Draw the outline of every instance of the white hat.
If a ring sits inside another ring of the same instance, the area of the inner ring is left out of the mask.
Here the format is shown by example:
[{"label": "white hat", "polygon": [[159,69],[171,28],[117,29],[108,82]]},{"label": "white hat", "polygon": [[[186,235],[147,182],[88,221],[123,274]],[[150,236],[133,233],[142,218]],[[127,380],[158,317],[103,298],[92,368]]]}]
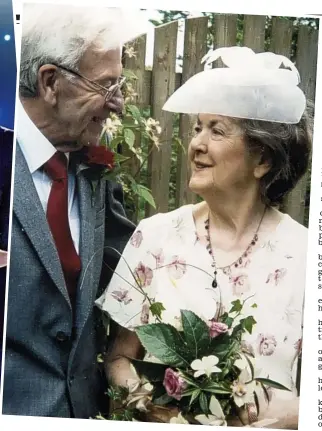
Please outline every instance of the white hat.
[{"label": "white hat", "polygon": [[[227,67],[221,67],[205,70],[193,76],[176,91],[170,97],[163,107],[165,111],[193,114],[207,113],[233,117],[294,124],[299,122],[305,109],[306,103],[305,95],[298,86],[300,79],[299,73],[293,63],[286,57],[269,52],[256,54],[248,47],[231,47],[212,50],[201,60],[205,63],[205,69],[219,57]],[[284,68],[280,68],[283,64]]]}]

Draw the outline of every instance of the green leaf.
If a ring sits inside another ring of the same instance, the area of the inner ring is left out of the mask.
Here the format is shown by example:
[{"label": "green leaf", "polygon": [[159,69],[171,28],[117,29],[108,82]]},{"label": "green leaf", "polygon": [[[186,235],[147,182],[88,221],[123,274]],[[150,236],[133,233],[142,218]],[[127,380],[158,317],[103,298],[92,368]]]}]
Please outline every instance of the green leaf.
[{"label": "green leaf", "polygon": [[235,320],[231,317],[227,317],[224,322],[225,323],[226,323],[229,328],[230,329],[234,321]]},{"label": "green leaf", "polygon": [[211,341],[211,354],[215,355],[221,360],[229,351],[231,343],[231,337],[227,334],[223,334],[220,339],[220,343],[217,338],[213,338]]},{"label": "green leaf", "polygon": [[185,340],[188,347],[192,355],[192,360],[197,359],[208,354],[210,344],[211,340],[209,333],[209,329],[206,323],[195,314],[193,312],[185,310],[181,310],[181,316],[184,335]]},{"label": "green leaf", "polygon": [[199,389],[195,389],[192,394],[189,404],[190,407],[196,400],[199,396],[201,392]]},{"label": "green leaf", "polygon": [[231,388],[227,385],[223,383],[222,384],[213,382],[211,382],[204,386],[203,389],[204,391],[213,393],[218,394],[231,394],[232,392]]},{"label": "green leaf", "polygon": [[163,382],[164,378],[165,370],[166,372],[167,365],[152,362],[137,360],[139,359],[128,358],[129,360],[132,364],[137,372],[139,376],[144,377],[150,382],[152,383],[159,382]]},{"label": "green leaf", "polygon": [[156,208],[156,204],[152,195],[150,191],[145,187],[139,184],[137,184],[136,187],[136,193],[143,199],[147,202],[154,208]]},{"label": "green leaf", "polygon": [[139,125],[137,124],[135,124],[133,117],[129,116],[127,118],[122,120],[122,122],[123,130],[128,129],[134,129],[139,130]]},{"label": "green leaf", "polygon": [[253,392],[255,404],[256,405],[257,415],[258,417],[260,410],[260,406],[258,396],[256,392],[256,391]]},{"label": "green leaf", "polygon": [[127,79],[132,80],[132,79],[137,80],[138,78],[131,70],[127,69],[123,69],[122,71],[122,75],[127,78]]},{"label": "green leaf", "polygon": [[268,393],[267,389],[264,384],[261,384],[261,386],[263,390],[265,397],[266,402],[269,403],[270,399],[269,393]]},{"label": "green leaf", "polygon": [[189,367],[190,363],[186,360],[187,354],[186,347],[178,331],[173,326],[162,323],[158,323],[156,324],[150,324],[137,327],[135,331],[139,338],[143,346],[150,354],[169,366],[178,367]]},{"label": "green leaf", "polygon": [[139,109],[134,105],[127,105],[126,107],[129,111],[135,120],[136,119],[139,123],[142,117],[142,116]]},{"label": "green leaf", "polygon": [[180,138],[175,136],[174,138],[173,136],[173,140],[176,145],[182,150],[185,155],[187,151],[186,150],[186,149],[183,144],[181,139]]},{"label": "green leaf", "polygon": [[209,411],[208,400],[206,394],[203,392],[201,392],[199,396],[199,404],[201,409],[203,413],[207,415]]},{"label": "green leaf", "polygon": [[191,377],[186,374],[187,373],[182,373],[181,376],[183,379],[184,380],[190,385],[196,388],[199,388],[199,386],[197,382]]},{"label": "green leaf", "polygon": [[195,388],[191,388],[189,389],[188,389],[184,391],[183,390],[182,397],[184,397],[191,396],[196,390]]},{"label": "green leaf", "polygon": [[252,335],[252,330],[254,325],[257,323],[253,316],[248,316],[248,317],[244,319],[244,327],[250,335],[251,333]]},{"label": "green leaf", "polygon": [[291,391],[290,389],[286,387],[279,383],[269,379],[263,378],[255,378],[255,380],[263,384],[264,385],[274,388],[287,391]]},{"label": "green leaf", "polygon": [[173,398],[169,396],[166,394],[163,395],[154,399],[153,400],[153,404],[158,405],[165,405],[170,403],[173,402]]},{"label": "green leaf", "polygon": [[128,160],[131,158],[129,157],[123,156],[122,154],[116,153],[114,155],[114,161],[117,163],[123,162]]},{"label": "green leaf", "polygon": [[254,380],[254,367],[251,361],[245,353],[244,356],[246,360],[247,361],[251,371],[251,380]]},{"label": "green leaf", "polygon": [[150,310],[153,316],[156,316],[160,318],[161,320],[162,311],[166,310],[161,302],[155,302],[150,306]]},{"label": "green leaf", "polygon": [[258,307],[256,303],[254,303],[251,307],[255,309]]},{"label": "green leaf", "polygon": [[231,304],[234,306],[230,309],[229,313],[233,313],[235,312],[239,313],[242,310],[243,306],[240,300],[238,299],[236,300],[231,302]]},{"label": "green leaf", "polygon": [[203,390],[210,393],[218,394],[222,394],[224,395],[233,393],[231,391],[227,389],[223,389],[218,387],[219,388],[208,388]]},{"label": "green leaf", "polygon": [[131,148],[132,148],[135,142],[135,136],[134,132],[130,129],[129,128],[125,128],[124,131],[124,139],[127,145]]},{"label": "green leaf", "polygon": [[117,136],[119,137],[115,137],[110,143],[109,146],[112,151],[116,152],[117,146],[123,142],[124,142],[124,138],[120,136]]}]

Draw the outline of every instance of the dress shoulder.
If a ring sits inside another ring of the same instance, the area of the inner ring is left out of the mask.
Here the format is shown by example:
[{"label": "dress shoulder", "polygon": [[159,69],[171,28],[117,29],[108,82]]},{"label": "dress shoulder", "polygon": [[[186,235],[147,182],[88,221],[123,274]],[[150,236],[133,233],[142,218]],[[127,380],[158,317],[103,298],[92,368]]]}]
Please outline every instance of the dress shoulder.
[{"label": "dress shoulder", "polygon": [[164,213],[158,213],[152,216],[143,219],[139,224],[139,226],[147,228],[152,227],[170,226],[173,222],[179,218],[189,216],[192,212],[192,205],[184,205],[174,210]]},{"label": "dress shoulder", "polygon": [[308,237],[308,228],[301,224],[295,220],[290,216],[288,214],[284,214],[283,224],[281,225],[277,235],[281,240],[287,250],[285,251],[293,251],[291,253],[302,257],[301,258],[305,256],[307,251]]}]

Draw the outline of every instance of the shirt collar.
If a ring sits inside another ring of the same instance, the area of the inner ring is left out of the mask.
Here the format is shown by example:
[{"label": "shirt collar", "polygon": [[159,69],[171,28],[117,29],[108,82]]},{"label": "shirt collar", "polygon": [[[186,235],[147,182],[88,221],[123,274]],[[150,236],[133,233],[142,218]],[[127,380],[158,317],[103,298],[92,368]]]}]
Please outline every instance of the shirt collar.
[{"label": "shirt collar", "polygon": [[[30,173],[32,174],[40,168],[56,153],[56,149],[34,124],[24,109],[20,100],[18,98],[18,106],[16,111],[17,119],[17,139],[27,163]],[[68,154],[65,155],[68,159]]]}]

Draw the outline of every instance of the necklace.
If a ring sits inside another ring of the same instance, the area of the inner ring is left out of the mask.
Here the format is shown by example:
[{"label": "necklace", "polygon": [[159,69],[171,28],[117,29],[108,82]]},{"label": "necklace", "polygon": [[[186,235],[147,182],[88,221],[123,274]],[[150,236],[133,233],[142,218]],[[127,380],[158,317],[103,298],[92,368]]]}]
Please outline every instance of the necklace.
[{"label": "necklace", "polygon": [[222,267],[217,267],[216,261],[214,255],[211,243],[210,232],[210,211],[208,217],[205,223],[207,245],[206,247],[208,251],[212,258],[212,263],[211,265],[214,269],[214,277],[212,283],[212,288],[217,288],[218,284],[217,281],[217,277],[218,269],[222,270],[224,274],[230,275],[233,267],[237,268],[239,266],[243,263],[244,259],[249,255],[252,249],[258,240],[258,232],[262,223],[267,208],[266,205],[264,211],[259,223],[256,231],[251,241],[242,255],[229,265]]}]

